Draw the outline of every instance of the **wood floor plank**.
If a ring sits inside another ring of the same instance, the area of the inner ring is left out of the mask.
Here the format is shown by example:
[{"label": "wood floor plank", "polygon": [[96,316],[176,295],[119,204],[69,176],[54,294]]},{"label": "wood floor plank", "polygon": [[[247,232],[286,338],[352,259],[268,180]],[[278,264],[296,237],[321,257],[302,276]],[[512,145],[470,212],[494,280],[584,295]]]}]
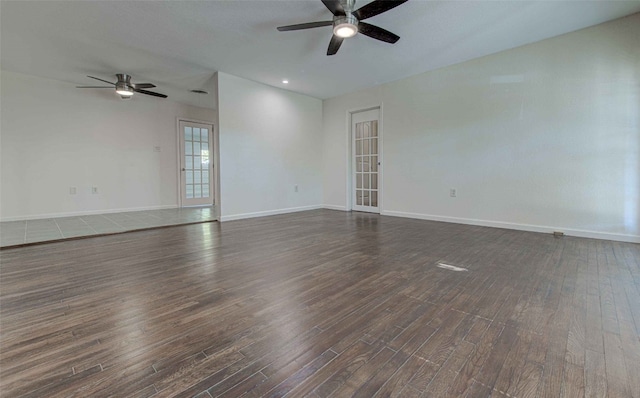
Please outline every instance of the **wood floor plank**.
[{"label": "wood floor plank", "polygon": [[[382,387],[375,394],[376,397],[403,397],[403,392],[406,392],[409,381],[426,362],[424,359],[414,355],[412,355],[406,362],[399,367],[397,371],[390,376]],[[411,388],[416,391],[419,390]]]},{"label": "wood floor plank", "polygon": [[529,361],[527,361],[524,366],[519,378],[518,382],[512,395],[513,397],[524,398],[536,398],[539,390],[543,372],[543,367],[540,363]]},{"label": "wood floor plank", "polygon": [[623,353],[623,348],[619,336],[612,333],[604,332],[605,357],[608,395],[618,397],[630,397],[631,395],[628,384],[627,371]]},{"label": "wood floor plank", "polygon": [[568,397],[577,398],[585,396],[584,381],[584,368],[571,362],[565,363],[564,372],[564,379],[562,385],[562,390],[561,397]]},{"label": "wood floor plank", "polygon": [[264,396],[271,397],[282,397],[288,393],[296,386],[314,374],[337,356],[335,352],[328,350],[315,359],[310,363],[302,368],[298,372],[294,373],[285,380],[267,392]]},{"label": "wood floor plank", "polygon": [[440,368],[437,373],[429,383],[426,388],[424,393],[428,396],[445,396],[450,388],[453,380],[455,379],[459,372],[459,371],[464,365],[475,348],[474,344],[464,341],[463,340],[451,354],[446,361]]},{"label": "wood floor plank", "polygon": [[506,394],[513,395],[515,396],[516,389],[520,381],[521,373],[521,369],[523,369],[528,355],[532,339],[532,334],[528,332],[518,331],[516,341],[511,348],[505,359],[497,379],[494,385],[495,389]]},{"label": "wood floor plank", "polygon": [[585,355],[585,397],[592,398],[599,397],[603,397],[607,395],[607,378],[606,374],[604,352],[598,352],[587,349]]},{"label": "wood floor plank", "polygon": [[517,330],[511,327],[505,327],[495,344],[489,356],[483,365],[480,374],[474,379],[491,389],[493,389],[496,381],[504,364],[504,361],[516,340],[517,340]]},{"label": "wood floor plank", "polygon": [[[640,397],[640,309],[640,245],[491,228],[325,210],[316,210],[254,219],[182,226],[2,250],[0,256],[0,395],[10,397],[211,397],[220,396],[266,397],[517,397]],[[439,262],[466,267],[468,272],[454,272],[436,267]]]},{"label": "wood floor plank", "polygon": [[494,324],[492,323],[477,345],[469,359],[460,371],[459,375],[452,384],[450,391],[459,396],[466,396],[469,392],[484,366],[485,362],[488,360],[504,329],[504,325]]},{"label": "wood floor plank", "polygon": [[328,380],[317,388],[316,391],[320,396],[328,396],[341,397],[353,395],[355,391],[367,381],[370,376],[378,370],[392,358],[395,353],[393,350],[385,347],[370,360],[347,377],[340,375],[341,380]]}]

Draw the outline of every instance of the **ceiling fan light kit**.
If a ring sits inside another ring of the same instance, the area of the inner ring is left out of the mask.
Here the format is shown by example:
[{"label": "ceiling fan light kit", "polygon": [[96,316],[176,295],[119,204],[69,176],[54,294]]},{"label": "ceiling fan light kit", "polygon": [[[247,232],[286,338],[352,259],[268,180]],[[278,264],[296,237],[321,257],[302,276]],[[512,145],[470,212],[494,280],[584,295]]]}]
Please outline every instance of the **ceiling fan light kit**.
[{"label": "ceiling fan light kit", "polygon": [[334,35],[344,38],[354,37],[358,32],[358,21],[353,15],[349,14],[342,17],[335,17],[333,31]]},{"label": "ceiling fan light kit", "polygon": [[359,33],[378,40],[393,44],[397,42],[400,38],[398,35],[376,26],[363,22],[364,19],[370,18],[390,10],[404,3],[409,0],[376,0],[354,11],[355,5],[355,0],[321,0],[333,15],[333,21],[322,21],[277,27],[278,31],[290,31],[308,29],[327,26],[333,26],[333,34],[327,51],[327,55],[333,55],[337,53],[344,39],[352,37]]},{"label": "ceiling fan light kit", "polygon": [[122,96],[128,97],[133,96],[134,93],[133,90],[125,86],[122,86],[122,84],[119,88],[117,84],[116,89],[116,93]]}]

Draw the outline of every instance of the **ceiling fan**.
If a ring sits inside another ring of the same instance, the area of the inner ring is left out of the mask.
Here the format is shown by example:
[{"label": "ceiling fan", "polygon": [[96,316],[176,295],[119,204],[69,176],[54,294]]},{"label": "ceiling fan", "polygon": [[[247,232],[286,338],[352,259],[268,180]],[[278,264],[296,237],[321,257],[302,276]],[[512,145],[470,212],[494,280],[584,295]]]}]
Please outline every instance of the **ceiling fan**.
[{"label": "ceiling fan", "polygon": [[327,51],[327,55],[332,55],[336,54],[345,38],[354,37],[358,32],[375,39],[393,44],[398,41],[400,37],[389,31],[362,21],[390,10],[404,3],[409,0],[376,0],[354,11],[355,0],[321,0],[324,4],[333,14],[333,20],[306,23],[277,27],[278,31],[289,31],[307,29],[328,26],[333,26],[333,34]]},{"label": "ceiling fan", "polygon": [[108,88],[113,89],[114,87],[117,94],[121,96],[122,99],[130,99],[135,92],[162,98],[167,98],[167,95],[145,90],[145,89],[157,87],[153,84],[149,83],[139,83],[135,84],[131,82],[131,76],[126,74],[116,74],[117,82],[113,83],[93,76],[87,76],[87,77],[110,84],[112,86],[78,86],[75,88]]}]

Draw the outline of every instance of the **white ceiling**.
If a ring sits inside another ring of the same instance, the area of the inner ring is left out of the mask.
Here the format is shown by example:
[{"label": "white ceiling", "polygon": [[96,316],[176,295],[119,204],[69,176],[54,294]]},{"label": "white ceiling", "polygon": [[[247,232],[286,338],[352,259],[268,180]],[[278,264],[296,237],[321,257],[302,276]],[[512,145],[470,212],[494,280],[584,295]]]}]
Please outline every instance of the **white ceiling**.
[{"label": "white ceiling", "polygon": [[[580,29],[640,11],[640,1],[436,1],[412,0],[386,13],[366,20],[402,36],[397,44],[391,45],[360,35],[345,41],[337,55],[330,57],[325,55],[331,35],[331,27],[291,32],[277,32],[276,26],[331,19],[331,14],[319,0],[239,0],[192,2],[124,1],[3,1],[1,5],[1,40],[0,55],[2,69],[70,82],[80,85],[94,85],[85,75],[92,75],[110,80],[115,73],[130,73],[137,82],[152,82],[172,100],[198,106],[215,107],[214,95],[202,96],[190,93],[190,89],[204,88],[211,91],[211,76],[219,71],[323,99],[369,87]],[[359,0],[355,7],[360,7],[371,0]],[[283,77],[290,80],[288,87],[282,84]]]}]

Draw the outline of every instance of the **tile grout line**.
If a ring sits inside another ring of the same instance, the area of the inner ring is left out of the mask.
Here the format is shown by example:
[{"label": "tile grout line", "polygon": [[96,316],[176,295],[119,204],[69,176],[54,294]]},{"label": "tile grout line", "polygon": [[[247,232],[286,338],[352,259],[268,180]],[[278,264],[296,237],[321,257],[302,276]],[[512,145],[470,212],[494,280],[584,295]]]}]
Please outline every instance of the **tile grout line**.
[{"label": "tile grout line", "polygon": [[98,232],[92,227],[80,216],[81,217],[77,217],[95,233],[97,234]]},{"label": "tile grout line", "polygon": [[60,233],[63,239],[64,238],[66,237],[64,233],[62,231],[58,223],[55,218],[53,220]]},{"label": "tile grout line", "polygon": [[[115,221],[108,217],[104,214],[100,214],[101,217],[110,222],[116,225],[116,226],[125,230],[127,230],[128,229],[119,224]],[[120,213],[116,213],[114,214],[118,214]]]}]

